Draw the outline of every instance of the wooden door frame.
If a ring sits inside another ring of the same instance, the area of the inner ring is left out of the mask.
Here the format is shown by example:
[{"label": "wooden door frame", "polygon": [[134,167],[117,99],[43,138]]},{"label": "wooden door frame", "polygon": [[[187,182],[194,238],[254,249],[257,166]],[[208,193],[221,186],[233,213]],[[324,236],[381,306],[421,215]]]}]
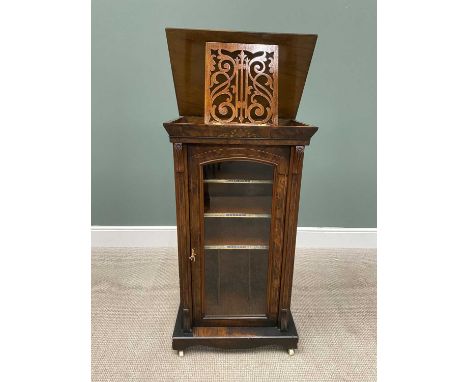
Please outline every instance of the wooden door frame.
[{"label": "wooden door frame", "polygon": [[[192,321],[194,326],[276,326],[279,318],[279,308],[282,276],[284,229],[286,218],[286,208],[290,154],[289,147],[284,146],[264,147],[190,145],[187,159],[189,171],[188,188],[190,199],[190,248],[195,250],[198,260],[190,263],[191,277]],[[251,161],[273,165],[274,173],[268,266],[267,293],[267,315],[263,317],[239,317],[212,319],[205,319],[203,313],[204,304],[203,299],[204,283],[203,270],[204,266],[203,225],[203,188],[202,169],[204,165],[228,160]]]}]

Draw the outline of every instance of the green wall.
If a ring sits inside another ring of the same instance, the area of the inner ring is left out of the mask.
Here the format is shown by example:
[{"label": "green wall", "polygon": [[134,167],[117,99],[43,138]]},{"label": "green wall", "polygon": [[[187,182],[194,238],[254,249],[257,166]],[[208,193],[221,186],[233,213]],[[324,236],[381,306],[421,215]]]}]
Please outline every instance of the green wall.
[{"label": "green wall", "polygon": [[297,119],[320,126],[305,154],[299,222],[301,226],[351,227],[376,227],[376,0],[227,1],[223,0],[212,1],[92,0],[92,225],[175,225],[175,208],[172,157],[172,150],[162,123],[178,115],[164,30],[165,26],[193,28],[302,33],[317,33],[319,37]]}]

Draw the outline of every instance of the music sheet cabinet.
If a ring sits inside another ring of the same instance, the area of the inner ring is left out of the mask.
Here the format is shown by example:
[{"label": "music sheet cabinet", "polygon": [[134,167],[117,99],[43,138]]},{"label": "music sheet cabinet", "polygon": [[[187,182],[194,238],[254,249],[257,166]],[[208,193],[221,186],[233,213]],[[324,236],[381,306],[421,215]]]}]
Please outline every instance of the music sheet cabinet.
[{"label": "music sheet cabinet", "polygon": [[[246,348],[275,344],[287,349],[292,355],[297,347],[298,335],[290,309],[293,275],[296,235],[304,149],[318,128],[295,120],[317,37],[313,35],[237,32],[179,29],[167,28],[166,32],[179,115],[177,119],[163,123],[173,147],[180,289],[180,302],[172,339],[172,346],[181,356],[187,347],[198,345],[228,348]],[[241,124],[207,124],[204,120],[205,47],[207,42],[258,44],[274,44],[279,48],[278,67],[278,121],[274,125]]]}]

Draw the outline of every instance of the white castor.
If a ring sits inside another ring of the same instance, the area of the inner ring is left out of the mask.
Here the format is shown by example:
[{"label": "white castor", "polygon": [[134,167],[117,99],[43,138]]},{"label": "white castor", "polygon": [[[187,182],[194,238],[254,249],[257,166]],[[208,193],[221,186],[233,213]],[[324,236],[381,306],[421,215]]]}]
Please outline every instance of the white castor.
[{"label": "white castor", "polygon": [[288,349],[288,354],[291,356],[293,356],[295,353],[294,349]]},{"label": "white castor", "polygon": [[183,350],[179,350],[178,353],[179,357],[183,357],[184,355],[184,351]]}]

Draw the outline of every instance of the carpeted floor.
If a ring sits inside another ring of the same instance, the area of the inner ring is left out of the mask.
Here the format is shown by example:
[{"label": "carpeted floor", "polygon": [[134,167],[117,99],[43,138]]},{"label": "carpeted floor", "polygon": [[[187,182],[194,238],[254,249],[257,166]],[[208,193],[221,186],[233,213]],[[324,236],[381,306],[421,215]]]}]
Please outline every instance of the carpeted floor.
[{"label": "carpeted floor", "polygon": [[271,347],[243,350],[220,350],[201,347],[189,348],[181,359],[171,348],[171,337],[179,299],[177,258],[175,248],[94,248],[92,254],[92,382],[114,381],[237,381],[352,381],[363,382],[376,380],[376,251],[367,249],[297,249],[292,302],[292,311],[299,335],[299,345],[295,355],[290,357],[283,349]]}]

